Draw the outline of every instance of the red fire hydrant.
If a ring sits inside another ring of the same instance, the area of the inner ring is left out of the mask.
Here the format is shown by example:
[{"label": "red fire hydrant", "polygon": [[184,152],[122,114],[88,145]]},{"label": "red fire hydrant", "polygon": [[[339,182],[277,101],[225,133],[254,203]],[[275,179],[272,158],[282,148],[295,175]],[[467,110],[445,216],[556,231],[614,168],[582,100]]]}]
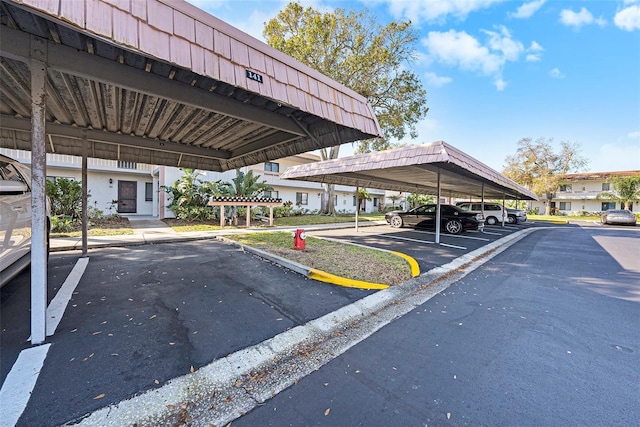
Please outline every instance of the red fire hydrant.
[{"label": "red fire hydrant", "polygon": [[304,250],[305,246],[306,234],[303,229],[298,229],[293,233],[294,241],[294,249],[297,250]]}]

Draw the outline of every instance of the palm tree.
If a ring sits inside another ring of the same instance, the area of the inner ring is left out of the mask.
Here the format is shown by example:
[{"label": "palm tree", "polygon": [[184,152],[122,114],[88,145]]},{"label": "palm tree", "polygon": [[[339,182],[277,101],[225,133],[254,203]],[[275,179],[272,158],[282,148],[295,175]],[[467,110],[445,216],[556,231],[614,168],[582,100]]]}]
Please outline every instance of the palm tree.
[{"label": "palm tree", "polygon": [[371,196],[367,190],[363,188],[359,188],[357,192],[357,209],[360,210],[360,207],[363,200],[371,200]]},{"label": "palm tree", "polygon": [[395,208],[395,203],[399,201],[401,198],[401,196],[399,195],[392,195],[388,197],[392,202],[392,206],[394,210]]},{"label": "palm tree", "polygon": [[613,200],[618,202],[626,209],[630,209],[633,202],[640,200],[640,176],[632,176],[628,177],[616,177],[611,180],[614,188],[614,192],[600,192],[597,197],[600,200]]},{"label": "palm tree", "polygon": [[266,180],[258,182],[261,176],[259,175],[253,175],[253,171],[249,170],[246,174],[239,169],[236,169],[236,178],[233,178],[231,183],[229,182],[224,182],[220,184],[220,188],[223,194],[233,197],[256,197],[262,194],[266,191],[271,191],[274,189],[266,184]]}]

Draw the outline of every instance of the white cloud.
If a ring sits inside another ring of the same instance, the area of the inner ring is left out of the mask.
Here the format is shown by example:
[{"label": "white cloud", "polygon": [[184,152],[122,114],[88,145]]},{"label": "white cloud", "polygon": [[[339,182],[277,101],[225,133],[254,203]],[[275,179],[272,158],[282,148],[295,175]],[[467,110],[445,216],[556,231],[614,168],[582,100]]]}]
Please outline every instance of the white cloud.
[{"label": "white cloud", "polygon": [[366,4],[377,3],[384,3],[388,4],[389,12],[393,15],[395,19],[411,19],[413,23],[418,23],[422,21],[444,23],[449,15],[463,21],[470,13],[478,10],[485,9],[504,0],[435,0],[423,1],[373,0],[361,1]]},{"label": "white cloud", "polygon": [[498,91],[502,91],[506,88],[507,84],[501,77],[499,77],[495,79],[494,84],[496,88]]},{"label": "white cloud", "polygon": [[616,13],[614,20],[615,25],[620,28],[627,31],[632,31],[640,29],[640,5],[632,5]]},{"label": "white cloud", "polygon": [[562,10],[560,14],[560,22],[565,25],[579,29],[583,26],[587,25],[596,24],[600,26],[606,25],[606,21],[602,18],[595,18],[587,9],[583,7],[579,12],[575,12],[571,10],[567,9]]},{"label": "white cloud", "polygon": [[511,17],[519,19],[527,19],[534,15],[544,4],[547,0],[537,0],[527,3],[525,3],[519,7],[515,13],[510,14]]},{"label": "white cloud", "polygon": [[[427,55],[432,61],[451,66],[456,66],[463,70],[477,72],[484,75],[493,77],[494,84],[499,91],[504,89],[507,84],[503,79],[502,73],[506,62],[515,62],[525,50],[521,42],[514,40],[506,27],[501,26],[495,31],[482,30],[487,36],[487,41],[485,45],[464,31],[459,32],[452,30],[445,32],[429,32],[426,38],[422,40],[422,44],[427,50]],[[535,49],[542,49],[536,42]]]},{"label": "white cloud", "polygon": [[549,75],[553,78],[558,79],[562,79],[566,76],[557,68],[552,68],[554,69],[550,70]]},{"label": "white cloud", "polygon": [[533,41],[530,46],[526,51],[527,54],[525,59],[529,62],[536,62],[541,60],[542,52],[544,51],[543,47],[539,44],[537,42]]},{"label": "white cloud", "polygon": [[448,77],[439,76],[432,72],[428,72],[424,74],[425,80],[425,81],[428,86],[435,87],[440,87],[452,82],[452,78]]},{"label": "white cloud", "polygon": [[640,139],[640,131],[632,131],[627,134],[627,137],[630,139]]}]

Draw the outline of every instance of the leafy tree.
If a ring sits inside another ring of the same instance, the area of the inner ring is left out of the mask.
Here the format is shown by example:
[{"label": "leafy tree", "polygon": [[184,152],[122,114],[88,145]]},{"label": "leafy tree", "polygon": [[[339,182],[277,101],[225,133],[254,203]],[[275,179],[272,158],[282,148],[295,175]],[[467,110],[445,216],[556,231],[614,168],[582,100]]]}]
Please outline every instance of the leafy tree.
[{"label": "leafy tree", "polygon": [[[415,124],[427,114],[426,93],[419,79],[408,66],[415,58],[414,47],[418,39],[410,21],[392,22],[382,27],[368,11],[358,12],[337,9],[323,13],[311,7],[304,7],[296,2],[291,2],[275,17],[266,24],[263,34],[268,44],[350,88],[369,100],[384,134],[384,138],[360,141],[356,151],[363,153],[391,148],[391,139],[401,140],[408,134],[412,138],[418,137]],[[334,186],[325,184],[321,212],[334,214]],[[338,146],[320,150],[321,160],[338,158],[339,150]]]},{"label": "leafy tree", "polygon": [[175,182],[172,187],[162,186],[159,188],[169,194],[171,198],[169,209],[175,213],[177,218],[189,220],[199,220],[212,219],[214,215],[213,211],[207,204],[211,196],[221,196],[220,181],[213,182],[209,181],[204,182],[198,178],[203,174],[196,169],[186,168],[180,168],[183,173],[181,178]]},{"label": "leafy tree", "polygon": [[412,209],[425,204],[435,203],[435,197],[431,195],[427,195],[414,193],[410,193],[406,198]]},{"label": "leafy tree", "polygon": [[632,176],[628,177],[614,177],[609,182],[613,184],[614,192],[600,192],[596,198],[604,200],[613,200],[617,201],[624,206],[624,209],[631,209],[631,204],[635,201],[640,200],[640,176]]},{"label": "leafy tree", "polygon": [[[80,219],[82,206],[82,186],[80,182],[72,179],[62,178],[54,178],[56,179],[46,181],[46,193],[50,200],[51,204],[51,213],[55,216],[64,216],[69,217],[73,221]],[[90,194],[87,195],[89,199]]]},{"label": "leafy tree", "polygon": [[551,215],[551,203],[559,186],[568,173],[581,170],[587,165],[588,160],[581,156],[579,147],[576,143],[560,142],[560,153],[555,153],[552,139],[539,138],[535,142],[530,138],[523,138],[518,143],[518,147],[515,155],[507,156],[506,161],[507,165],[503,171],[504,175],[526,187],[542,198],[546,200],[545,215]]}]

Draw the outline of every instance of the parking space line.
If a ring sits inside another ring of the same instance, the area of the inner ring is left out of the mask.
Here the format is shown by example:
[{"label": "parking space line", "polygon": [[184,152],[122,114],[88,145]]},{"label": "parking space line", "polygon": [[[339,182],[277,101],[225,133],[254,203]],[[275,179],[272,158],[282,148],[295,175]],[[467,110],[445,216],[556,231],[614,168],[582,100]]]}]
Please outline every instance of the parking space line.
[{"label": "parking space line", "polygon": [[0,425],[5,426],[14,426],[24,411],[26,407],[39,375],[51,344],[45,344],[38,346],[29,348],[21,351],[11,370],[8,374],[0,390],[0,411],[2,418]]},{"label": "parking space line", "polygon": [[386,237],[401,240],[416,242],[421,243],[431,244],[435,244],[435,242],[422,240],[415,239],[397,236],[388,235],[384,235],[384,237]]},{"label": "parking space line", "polygon": [[56,328],[61,320],[74,291],[78,284],[86,268],[89,261],[89,257],[79,258],[71,272],[60,289],[50,303],[46,311],[47,316],[46,329],[46,336],[52,336],[55,332]]},{"label": "parking space line", "polygon": [[[448,234],[445,236],[450,237],[463,238],[475,240],[487,241],[487,242],[492,240],[489,239],[469,236],[459,235]],[[421,233],[435,235],[435,232],[432,232],[420,230],[412,230],[418,233]]]}]

